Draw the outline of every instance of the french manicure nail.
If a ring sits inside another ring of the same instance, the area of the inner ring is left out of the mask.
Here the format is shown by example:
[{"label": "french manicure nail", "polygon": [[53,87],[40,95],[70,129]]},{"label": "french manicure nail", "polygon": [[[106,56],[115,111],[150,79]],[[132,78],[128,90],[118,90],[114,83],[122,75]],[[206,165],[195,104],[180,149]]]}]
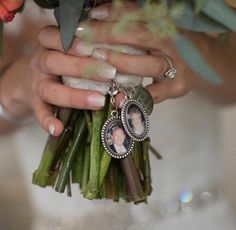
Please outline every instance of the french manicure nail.
[{"label": "french manicure nail", "polygon": [[49,133],[52,135],[54,135],[55,131],[55,125],[54,124],[50,124],[49,127]]},{"label": "french manicure nail", "polygon": [[108,16],[108,10],[105,8],[98,8],[91,10],[90,17],[90,18],[95,19],[101,19],[99,20],[106,19]]},{"label": "french manicure nail", "polygon": [[105,61],[107,58],[107,52],[105,50],[99,49],[95,49],[92,54],[92,58],[93,57],[100,60]]},{"label": "french manicure nail", "polygon": [[75,45],[75,49],[78,54],[84,56],[90,56],[93,52],[93,46],[87,43],[83,42],[79,42]]},{"label": "french manicure nail", "polygon": [[113,79],[115,77],[116,73],[116,68],[107,63],[103,63],[98,69],[98,75],[103,78],[109,79]]},{"label": "french manicure nail", "polygon": [[88,39],[90,38],[92,33],[91,28],[89,28],[89,26],[84,23],[81,23],[77,28],[75,32],[75,36],[78,38],[83,39]]},{"label": "french manicure nail", "polygon": [[90,106],[99,107],[101,107],[105,105],[105,97],[102,95],[92,94],[88,96],[88,102]]}]

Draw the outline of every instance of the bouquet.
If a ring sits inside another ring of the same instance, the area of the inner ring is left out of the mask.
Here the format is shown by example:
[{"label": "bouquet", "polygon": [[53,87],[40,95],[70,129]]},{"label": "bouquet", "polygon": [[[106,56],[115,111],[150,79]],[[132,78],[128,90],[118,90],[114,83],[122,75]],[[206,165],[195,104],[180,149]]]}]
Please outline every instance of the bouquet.
[{"label": "bouquet", "polygon": [[[63,83],[77,88],[99,90],[106,95],[106,105],[101,111],[88,111],[63,108],[57,108],[56,116],[61,119],[65,127],[63,133],[58,137],[49,136],[39,167],[33,175],[33,183],[42,187],[51,186],[57,191],[63,193],[67,187],[67,193],[71,196],[71,183],[78,183],[84,197],[90,199],[98,199],[105,198],[117,201],[121,198],[128,202],[133,201],[134,203],[147,202],[147,198],[152,192],[149,154],[149,150],[153,151],[160,160],[161,156],[151,145],[148,133],[150,124],[148,116],[152,113],[153,105],[151,95],[142,85],[142,76],[123,76],[118,73],[115,79],[107,83],[90,82],[86,79],[74,79],[68,76],[62,76]],[[231,31],[236,31],[236,15],[233,9],[236,5],[235,1],[209,0],[172,0],[152,1],[138,0],[136,4],[140,5],[141,18],[126,17],[120,21],[119,33],[123,31],[123,26],[127,21],[141,20],[145,22],[147,27],[152,32],[163,38],[170,37],[175,41],[177,49],[184,60],[197,72],[203,77],[215,84],[221,84],[221,77],[209,66],[195,46],[181,33],[181,29],[197,32],[217,33],[220,39],[227,36]],[[89,12],[93,7],[102,4],[102,1],[67,0],[34,0],[39,6],[46,8],[53,8],[61,33],[62,40],[65,51],[69,48],[74,37],[78,22],[86,19]],[[113,46],[106,44],[96,44],[97,47],[104,47],[135,55],[145,55],[145,51],[123,46]],[[116,108],[115,97],[118,92],[124,93],[126,99],[121,108]]]}]

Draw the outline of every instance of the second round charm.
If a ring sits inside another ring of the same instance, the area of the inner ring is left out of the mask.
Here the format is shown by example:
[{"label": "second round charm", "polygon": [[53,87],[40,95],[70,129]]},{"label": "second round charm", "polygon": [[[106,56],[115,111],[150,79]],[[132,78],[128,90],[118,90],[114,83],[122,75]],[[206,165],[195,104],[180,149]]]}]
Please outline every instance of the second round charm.
[{"label": "second round charm", "polygon": [[145,109],[142,105],[142,104],[135,100],[130,99],[126,101],[122,107],[121,114],[121,119],[126,132],[133,140],[137,141],[141,141],[147,138],[149,129],[149,118],[147,113]]},{"label": "second round charm", "polygon": [[121,119],[117,116],[118,117],[113,117],[106,121],[102,129],[101,137],[103,145],[108,154],[115,158],[116,158],[120,159],[128,156],[131,152],[134,145],[134,140],[129,136],[127,134],[123,126]]}]

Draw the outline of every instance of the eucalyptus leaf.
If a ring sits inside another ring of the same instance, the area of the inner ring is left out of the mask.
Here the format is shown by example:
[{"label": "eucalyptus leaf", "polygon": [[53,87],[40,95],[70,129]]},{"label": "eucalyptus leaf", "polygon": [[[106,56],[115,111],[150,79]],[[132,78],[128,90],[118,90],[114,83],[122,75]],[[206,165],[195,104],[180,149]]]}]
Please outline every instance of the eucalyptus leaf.
[{"label": "eucalyptus leaf", "polygon": [[202,9],[203,12],[210,17],[224,25],[226,27],[233,31],[236,31],[236,14],[234,10],[231,7],[227,6],[223,0],[208,0]]},{"label": "eucalyptus leaf", "polygon": [[197,47],[187,38],[182,35],[179,34],[175,39],[176,46],[179,53],[185,61],[195,72],[199,73],[201,77],[207,80],[216,85],[222,84],[222,80],[220,76],[216,72],[207,62],[200,53]]},{"label": "eucalyptus leaf", "polygon": [[[84,0],[60,0],[60,4],[58,9],[55,10],[55,15],[57,15],[61,34],[63,47],[66,52],[70,47],[73,39],[73,37],[76,29],[80,20],[82,11],[84,4]],[[59,11],[59,12],[56,11],[60,10]]]},{"label": "eucalyptus leaf", "polygon": [[229,31],[229,29],[228,29],[223,25],[201,12],[197,14],[195,14],[193,6],[189,2],[187,3],[188,2],[184,3],[183,12],[180,18],[176,20],[177,25],[181,28],[192,31],[197,32],[217,32],[221,33]]}]

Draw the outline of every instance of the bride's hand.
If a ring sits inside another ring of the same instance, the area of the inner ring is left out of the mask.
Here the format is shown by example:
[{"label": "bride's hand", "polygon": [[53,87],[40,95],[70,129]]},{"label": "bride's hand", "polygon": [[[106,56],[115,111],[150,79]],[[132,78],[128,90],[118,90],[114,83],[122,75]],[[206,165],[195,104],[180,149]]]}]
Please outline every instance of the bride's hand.
[{"label": "bride's hand", "polygon": [[[149,55],[143,56],[134,56],[120,53],[105,49],[96,49],[93,51],[93,55],[100,59],[108,62],[112,65],[116,67],[118,72],[143,76],[149,77],[153,78],[153,83],[147,86],[147,88],[152,95],[155,103],[160,102],[168,98],[172,98],[181,96],[187,93],[193,86],[195,78],[189,75],[190,70],[180,57],[175,48],[175,43],[171,40],[162,40],[155,36],[145,27],[143,23],[136,22],[126,26],[128,29],[118,33],[114,33],[117,23],[124,15],[132,13],[138,12],[136,5],[132,2],[127,2],[119,8],[113,8],[111,4],[109,3],[96,8],[91,11],[90,17],[96,20],[81,23],[78,28],[76,34],[82,40],[88,33],[92,42],[128,45],[140,48],[149,51]],[[177,71],[175,79],[159,80],[170,67],[166,59],[159,55],[160,52],[170,59],[173,66]]]},{"label": "bride's hand", "polygon": [[78,78],[86,76],[86,70],[92,69],[96,67],[94,71],[89,71],[88,78],[93,80],[106,81],[115,77],[116,69],[109,64],[99,60],[89,57],[94,49],[85,43],[75,39],[69,51],[65,53],[62,47],[59,31],[57,27],[47,27],[40,31],[39,38],[40,48],[35,53],[31,61],[31,74],[32,107],[39,122],[45,130],[56,136],[62,132],[63,128],[62,122],[53,116],[53,107],[50,105],[55,105],[60,107],[64,107],[95,110],[100,109],[104,106],[105,98],[100,92],[89,90],[81,90],[62,85],[60,76],[64,75]]}]

